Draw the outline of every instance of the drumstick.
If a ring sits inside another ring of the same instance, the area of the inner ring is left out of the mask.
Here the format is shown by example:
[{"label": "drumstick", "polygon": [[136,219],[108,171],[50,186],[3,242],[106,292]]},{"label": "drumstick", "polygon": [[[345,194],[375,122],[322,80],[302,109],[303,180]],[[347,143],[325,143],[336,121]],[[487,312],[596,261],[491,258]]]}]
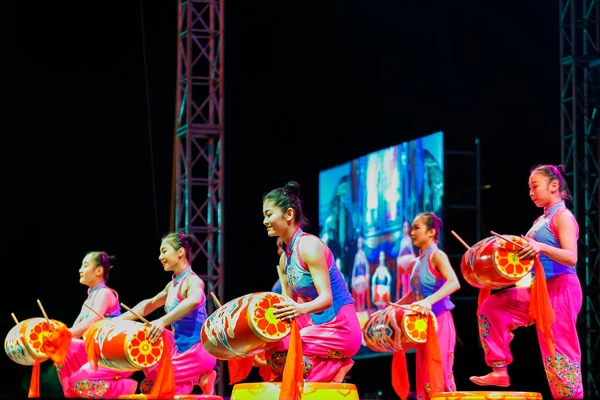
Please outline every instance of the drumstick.
[{"label": "drumstick", "polygon": [[135,312],[124,304],[122,303],[120,303],[120,305],[135,316],[146,324],[146,325],[151,326],[151,323],[146,319],[140,315]]},{"label": "drumstick", "polygon": [[19,324],[19,322],[14,313],[11,313],[11,315],[13,319],[15,322],[15,324]]},{"label": "drumstick", "polygon": [[91,307],[88,305],[84,303],[85,308],[86,307],[99,317],[102,319],[103,319],[105,318]]},{"label": "drumstick", "polygon": [[415,312],[418,312],[416,313],[420,312],[410,307],[409,305],[401,304],[394,303],[388,302],[388,305],[395,307],[401,308]]},{"label": "drumstick", "polygon": [[470,246],[457,234],[452,230],[451,232],[454,237],[455,235],[455,237],[459,242],[465,246],[465,248],[470,249]]},{"label": "drumstick", "polygon": [[513,241],[508,238],[493,231],[490,231],[491,234],[508,242],[512,244],[521,249],[522,249],[525,247],[520,244]]},{"label": "drumstick", "polygon": [[213,299],[213,300],[219,309],[222,306],[220,302],[214,293],[214,292],[211,291],[210,293]]},{"label": "drumstick", "polygon": [[46,320],[49,325],[49,328],[52,329],[53,325],[51,324],[49,319],[39,299],[38,298],[37,302]]}]

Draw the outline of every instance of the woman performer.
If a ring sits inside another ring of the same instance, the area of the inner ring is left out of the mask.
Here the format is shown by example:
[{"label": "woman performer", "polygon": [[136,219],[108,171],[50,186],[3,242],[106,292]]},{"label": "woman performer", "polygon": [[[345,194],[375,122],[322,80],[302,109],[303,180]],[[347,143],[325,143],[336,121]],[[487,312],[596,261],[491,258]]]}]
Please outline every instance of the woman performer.
[{"label": "woman performer", "polygon": [[116,258],[102,251],[94,251],[86,254],[79,270],[81,284],[88,286],[88,296],[83,305],[80,313],[70,330],[72,338],[64,363],[56,366],[65,397],[70,398],[117,398],[121,395],[134,394],[137,388],[137,382],[129,378],[134,372],[112,370],[99,365],[96,372],[91,366],[87,359],[87,355],[84,342],[81,338],[83,333],[101,318],[89,308],[106,318],[112,318],[120,315],[120,309],[117,292],[106,285],[111,267]]},{"label": "woman performer", "polygon": [[399,253],[397,259],[396,290],[396,298],[397,300],[406,295],[410,290],[410,277],[412,273],[411,267],[413,266],[412,262],[416,257],[412,241],[410,235],[410,227],[408,221],[404,221],[403,226],[403,234],[401,239]]},{"label": "woman performer", "polygon": [[[396,304],[409,304],[411,309],[424,314],[434,313],[437,320],[437,338],[442,362],[443,382],[443,391],[456,391],[453,369],[454,352],[456,341],[456,331],[451,312],[455,307],[449,296],[460,289],[460,284],[446,253],[438,248],[437,241],[442,228],[442,220],[432,212],[419,213],[414,219],[410,233],[413,243],[419,250],[419,254],[409,267],[412,271],[410,278],[410,291]],[[419,399],[431,399],[432,379],[428,371],[426,349],[419,346],[416,350],[416,392]]]},{"label": "woman performer", "polygon": [[[303,213],[299,196],[299,183],[291,181],[283,187],[276,188],[263,197],[263,222],[267,229],[267,234],[272,237],[279,236],[285,244],[285,252],[281,255],[278,270],[284,293],[288,300],[275,305],[280,308],[273,313],[276,318],[289,321],[296,319],[299,327],[304,359],[304,379],[310,382],[341,382],[354,363],[351,357],[357,353],[361,345],[362,334],[352,298],[337,266],[331,251],[318,237],[303,232],[302,228],[306,222]],[[288,337],[266,352],[266,359],[275,375],[282,376],[290,341]]]},{"label": "woman performer", "polygon": [[[216,358],[207,353],[202,345],[200,332],[202,325],[207,318],[204,282],[192,270],[189,258],[192,253],[191,245],[196,243],[193,236],[182,233],[170,233],[163,237],[160,247],[159,259],[165,271],[173,272],[172,280],[163,290],[152,298],[141,301],[132,309],[137,315],[146,316],[163,305],[167,314],[151,322],[152,326],[148,334],[148,339],[152,343],[159,339],[163,333],[170,344],[176,394],[190,394],[195,384],[201,387],[203,394],[212,395],[214,390]],[[152,386],[157,375],[158,366],[144,370],[146,377],[141,386],[142,393],[150,393]],[[133,320],[137,318],[134,314],[128,311],[118,318]],[[174,331],[166,329],[170,325]]]},{"label": "woman performer", "polygon": [[[509,387],[510,383],[507,367],[513,360],[509,346],[513,336],[512,331],[518,327],[536,323],[538,338],[544,367],[553,397],[557,399],[583,399],[583,388],[581,381],[581,353],[576,327],[576,321],[582,305],[582,292],[575,268],[577,257],[578,224],[572,213],[566,208],[565,203],[570,197],[564,177],[565,170],[563,166],[539,165],[530,170],[529,183],[529,195],[536,206],[544,210],[543,214],[537,218],[524,238],[529,244],[516,255],[523,259],[534,259],[542,265],[533,271],[541,281],[534,279],[533,287],[519,286],[493,294],[482,303],[479,314],[479,333],[487,364],[493,371],[485,376],[475,376],[469,379],[480,386],[494,386]],[[543,304],[544,298],[549,301],[548,307],[541,307],[536,319],[534,303]],[[539,292],[545,287],[547,294]],[[538,300],[538,293],[545,295]]]}]

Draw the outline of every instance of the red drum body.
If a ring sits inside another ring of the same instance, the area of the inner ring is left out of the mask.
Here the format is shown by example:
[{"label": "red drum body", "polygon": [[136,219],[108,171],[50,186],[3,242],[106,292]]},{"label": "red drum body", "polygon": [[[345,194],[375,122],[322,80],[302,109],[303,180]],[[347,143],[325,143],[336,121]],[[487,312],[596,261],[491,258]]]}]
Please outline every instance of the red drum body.
[{"label": "red drum body", "polygon": [[[368,348],[377,352],[388,352],[405,351],[413,349],[427,342],[427,337],[428,317],[418,313],[396,306],[390,305],[386,309],[378,311],[372,314],[363,327],[363,339]],[[437,330],[437,319],[433,316],[436,330]]]},{"label": "red drum body", "polygon": [[283,296],[273,292],[258,292],[239,297],[223,305],[207,318],[203,325],[201,333],[202,344],[208,353],[219,359],[224,360],[257,355],[273,346],[288,335],[291,330],[289,323],[281,321],[273,316],[274,305],[284,300]]},{"label": "red drum body", "polygon": [[100,326],[96,331],[94,337],[94,344],[96,357],[98,364],[110,369],[122,371],[136,371],[151,367],[159,362],[163,353],[164,347],[163,339],[161,338],[152,344],[147,340],[148,328],[146,325],[139,322],[126,320],[113,321],[106,319],[96,323]]},{"label": "red drum body", "polygon": [[[41,363],[49,358],[41,349],[44,337],[50,334],[50,326],[45,318],[31,318],[26,320],[21,321],[10,330],[5,339],[5,350],[10,359],[18,364],[28,366],[32,365],[37,361]],[[51,323],[55,322],[50,320]]]},{"label": "red drum body", "polygon": [[524,246],[528,243],[523,239],[517,236],[511,235],[504,235],[510,242],[506,241],[495,236],[489,237],[478,242],[469,249],[463,256],[461,260],[461,272],[466,281],[471,285],[477,288],[501,289],[513,285],[530,273],[533,267],[533,260],[520,260],[517,254],[521,249],[512,243],[514,242]]}]

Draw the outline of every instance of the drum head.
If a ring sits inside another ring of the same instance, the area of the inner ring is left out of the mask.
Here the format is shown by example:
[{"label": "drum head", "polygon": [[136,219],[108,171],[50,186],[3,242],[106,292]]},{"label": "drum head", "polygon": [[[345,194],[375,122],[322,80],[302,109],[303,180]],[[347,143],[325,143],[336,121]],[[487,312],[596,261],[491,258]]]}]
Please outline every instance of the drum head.
[{"label": "drum head", "polygon": [[249,322],[249,326],[252,331],[257,337],[266,342],[276,342],[287,336],[291,330],[290,324],[274,317],[273,313],[275,310],[274,305],[282,301],[283,297],[273,292],[265,292],[254,295],[249,305],[247,318]]},{"label": "drum head", "polygon": [[[428,316],[422,315],[422,314],[410,311],[406,311],[402,318],[402,329],[406,338],[415,343],[420,344],[425,343],[427,340]],[[433,319],[436,331],[437,331],[437,320],[433,314],[432,315]]]},{"label": "drum head", "polygon": [[[496,241],[493,256],[493,260],[494,266],[499,275],[505,278],[517,281],[527,275],[533,267],[533,259],[525,260],[520,260],[517,254],[521,249],[512,243],[498,238]],[[510,240],[523,246],[527,245],[527,242],[522,238],[512,235],[504,235]]]},{"label": "drum head", "polygon": [[163,339],[161,338],[153,343],[150,343],[147,338],[148,328],[144,326],[144,329],[141,329],[130,332],[126,341],[126,356],[128,360],[132,365],[141,369],[150,367],[159,362],[163,352]]},{"label": "drum head", "polygon": [[24,337],[27,342],[30,350],[35,357],[40,358],[47,359],[47,355],[43,353],[41,349],[44,337],[50,334],[50,326],[45,318],[33,318],[29,320],[25,328]]}]

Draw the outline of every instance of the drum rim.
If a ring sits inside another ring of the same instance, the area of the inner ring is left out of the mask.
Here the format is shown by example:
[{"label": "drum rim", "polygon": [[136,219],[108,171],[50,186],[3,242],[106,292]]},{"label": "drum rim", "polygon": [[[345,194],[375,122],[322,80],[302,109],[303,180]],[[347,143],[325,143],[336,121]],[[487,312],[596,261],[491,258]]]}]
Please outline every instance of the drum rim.
[{"label": "drum rim", "polygon": [[[153,344],[150,344],[153,349],[156,343],[160,342],[159,349],[160,347],[160,355],[156,358],[156,362],[153,364],[145,366],[140,365],[139,363],[134,361],[130,353],[128,348],[133,336],[133,332],[128,332],[123,342],[124,350],[125,357],[129,363],[137,368],[141,369],[145,369],[150,368],[159,363],[163,355],[164,351],[164,341],[161,335],[158,341]],[[142,328],[146,333],[146,342],[147,338],[148,326],[142,323]],[[136,333],[140,331],[137,329]],[[131,322],[136,322],[135,320]]]},{"label": "drum rim", "polygon": [[251,299],[247,307],[246,316],[250,330],[261,340],[268,343],[275,343],[280,341],[291,333],[291,324],[282,321],[286,327],[286,333],[277,338],[271,338],[264,336],[254,324],[254,319],[252,314],[255,309],[256,303],[260,301],[268,295],[278,298],[281,302],[285,300],[283,296],[277,293],[273,292],[261,292],[253,294],[256,295]]},{"label": "drum rim", "polygon": [[[320,382],[304,382],[305,390],[308,386],[309,388],[322,389],[332,388],[337,389],[352,389],[357,390],[356,385],[351,383],[342,383]],[[282,382],[251,382],[247,383],[238,383],[233,386],[233,390],[237,389],[248,389],[253,388],[257,386],[268,386],[280,388],[282,383]]]},{"label": "drum rim", "polygon": [[[410,341],[418,345],[423,344],[427,342],[427,338],[423,341],[419,341],[415,340],[412,336],[408,334],[408,330],[407,325],[408,317],[415,315],[419,319],[423,319],[428,324],[428,316],[423,315],[415,312],[409,311],[405,311],[402,318],[401,328],[405,336]],[[435,329],[436,333],[438,328],[438,323],[435,314],[431,313],[432,318],[434,322]]]},{"label": "drum rim", "polygon": [[[533,259],[529,260],[519,260],[521,264],[525,267],[525,264],[531,264],[524,269],[526,270],[523,275],[519,277],[515,277],[505,274],[497,263],[495,255],[492,259],[492,262],[497,273],[504,278],[512,281],[516,282],[520,280],[530,273],[533,268],[534,263]],[[504,248],[505,241],[501,239],[495,238],[494,247],[494,256],[500,247]],[[516,239],[520,245],[526,245],[526,241],[519,237],[515,235],[503,235],[509,239]],[[510,253],[514,253],[518,252],[518,248],[515,252],[507,251]]]},{"label": "drum rim", "polygon": [[[39,324],[48,324],[48,322],[45,318],[41,317],[33,317],[35,318],[30,318],[22,322],[29,322],[26,324],[22,325],[23,336],[28,337],[33,327]],[[37,359],[41,362],[45,361],[49,358],[46,354],[40,351],[39,352],[26,344],[26,345]],[[50,324],[56,325],[50,319]],[[30,323],[34,321],[36,322],[33,325]]]}]

